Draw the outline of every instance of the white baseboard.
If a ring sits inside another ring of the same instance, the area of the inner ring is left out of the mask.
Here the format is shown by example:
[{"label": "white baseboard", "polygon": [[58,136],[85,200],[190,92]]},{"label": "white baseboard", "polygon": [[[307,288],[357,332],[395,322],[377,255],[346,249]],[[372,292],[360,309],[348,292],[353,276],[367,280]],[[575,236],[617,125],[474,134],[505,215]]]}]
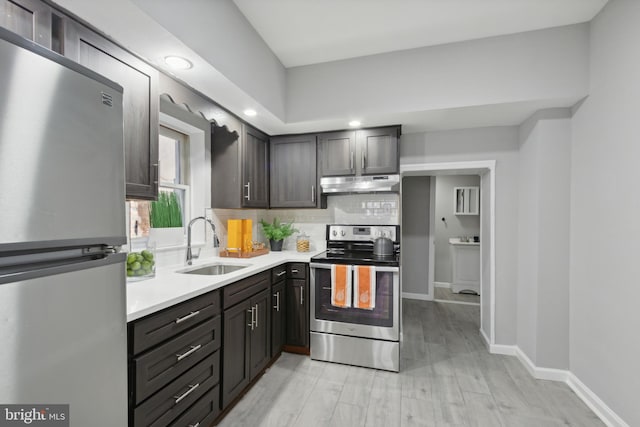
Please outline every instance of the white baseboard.
[{"label": "white baseboard", "polygon": [[549,368],[545,368],[537,367],[530,359],[520,348],[516,346],[516,356],[534,378],[538,379],[555,381],[566,382],[568,378],[569,372],[568,370]]},{"label": "white baseboard", "polygon": [[518,359],[532,376],[537,379],[565,382],[588,407],[609,427],[631,427],[620,417],[590,389],[571,372],[567,370],[548,368],[543,368],[536,366],[526,354],[516,345],[504,345],[490,344],[489,340],[483,330],[480,330],[480,334],[489,350],[493,354],[511,355],[517,357]]},{"label": "white baseboard", "polygon": [[428,294],[414,293],[402,292],[402,298],[412,299],[417,300],[422,300],[431,301],[434,299],[429,295]]},{"label": "white baseboard", "polygon": [[434,287],[441,288],[451,288],[451,283],[447,282],[433,282],[434,286]]},{"label": "white baseboard", "polygon": [[467,302],[461,301],[448,300],[442,299],[434,299],[433,301],[435,302],[453,304],[467,305],[474,306],[480,306],[480,303]]},{"label": "white baseboard", "polygon": [[631,427],[621,418],[610,408],[590,389],[572,373],[569,372],[566,382],[568,385],[585,403],[608,427]]}]

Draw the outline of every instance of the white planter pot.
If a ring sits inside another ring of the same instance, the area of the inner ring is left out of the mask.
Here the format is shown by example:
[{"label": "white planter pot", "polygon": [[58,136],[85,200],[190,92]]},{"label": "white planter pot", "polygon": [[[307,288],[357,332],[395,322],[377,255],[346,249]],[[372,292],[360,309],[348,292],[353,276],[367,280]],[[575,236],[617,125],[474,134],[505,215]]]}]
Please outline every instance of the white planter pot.
[{"label": "white planter pot", "polygon": [[157,246],[158,247],[179,246],[184,244],[184,227],[173,227],[169,228],[149,228],[149,241],[151,242],[155,241]]}]

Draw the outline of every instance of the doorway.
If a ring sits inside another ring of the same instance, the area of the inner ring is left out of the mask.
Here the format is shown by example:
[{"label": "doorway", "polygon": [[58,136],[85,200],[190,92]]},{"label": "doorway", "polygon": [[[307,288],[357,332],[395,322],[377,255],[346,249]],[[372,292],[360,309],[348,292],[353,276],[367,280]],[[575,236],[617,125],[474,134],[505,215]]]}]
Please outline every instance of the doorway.
[{"label": "doorway", "polygon": [[[495,160],[479,161],[444,163],[408,164],[401,165],[401,174],[403,185],[401,196],[401,208],[403,212],[401,216],[401,228],[404,236],[405,220],[411,221],[410,215],[405,215],[408,204],[404,200],[415,200],[416,194],[420,197],[429,197],[428,218],[430,230],[435,230],[435,221],[442,218],[435,218],[435,181],[429,177],[453,175],[476,175],[480,177],[480,195],[479,199],[480,227],[479,235],[480,265],[480,332],[488,344],[495,344]],[[426,253],[421,252],[417,253],[412,249],[411,239],[407,239],[408,247],[403,239],[401,255],[403,297],[428,300],[435,300],[435,245],[434,232],[428,231],[429,238],[423,249]],[[417,275],[411,271],[417,264],[427,279],[426,285],[422,279],[423,289],[417,293],[414,280]],[[406,182],[410,185],[405,189],[404,183],[406,177],[420,177],[417,182],[414,178]],[[405,272],[412,283],[405,289]],[[415,261],[416,254],[420,259],[420,265]],[[416,193],[416,187],[421,189],[422,194]],[[415,227],[415,224],[408,223],[409,228]],[[422,179],[422,186],[418,183]]]}]

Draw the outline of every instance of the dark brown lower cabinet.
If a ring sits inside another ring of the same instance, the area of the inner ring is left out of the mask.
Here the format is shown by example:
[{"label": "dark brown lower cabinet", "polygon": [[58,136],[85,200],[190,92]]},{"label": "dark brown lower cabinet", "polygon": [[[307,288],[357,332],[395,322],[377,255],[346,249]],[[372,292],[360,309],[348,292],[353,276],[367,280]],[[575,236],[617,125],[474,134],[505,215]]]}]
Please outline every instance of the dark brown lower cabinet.
[{"label": "dark brown lower cabinet", "polygon": [[245,388],[255,376],[261,372],[271,359],[270,296],[270,290],[266,289],[246,300],[224,311],[223,319],[224,327],[222,390],[222,404],[223,408],[233,401]]},{"label": "dark brown lower cabinet", "polygon": [[307,279],[287,279],[286,300],[286,345],[301,348],[309,348],[309,288]]},{"label": "dark brown lower cabinet", "polygon": [[129,425],[135,427],[156,427],[197,425],[208,426],[220,414],[220,385],[223,332],[222,327],[221,300],[219,290],[209,293],[129,323]]},{"label": "dark brown lower cabinet", "polygon": [[285,309],[286,303],[285,288],[286,280],[281,280],[281,281],[272,285],[271,292],[272,303],[271,312],[271,357],[274,358],[281,352],[285,339],[286,330],[285,329],[286,322]]}]

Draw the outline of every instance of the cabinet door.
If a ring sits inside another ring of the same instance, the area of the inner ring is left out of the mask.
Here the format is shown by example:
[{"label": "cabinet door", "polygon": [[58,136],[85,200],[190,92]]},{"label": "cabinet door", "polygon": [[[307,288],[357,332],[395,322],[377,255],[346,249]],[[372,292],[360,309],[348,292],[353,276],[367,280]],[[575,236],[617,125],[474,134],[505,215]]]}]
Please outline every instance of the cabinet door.
[{"label": "cabinet door", "polygon": [[355,150],[356,146],[355,141],[355,132],[349,131],[339,132],[325,133],[318,135],[319,145],[320,167],[322,176],[335,176],[354,175],[356,171],[355,166]]},{"label": "cabinet door", "polygon": [[269,186],[268,167],[268,139],[267,135],[249,126],[245,125],[242,159],[243,157],[242,171],[243,181],[243,196],[242,207],[268,208],[268,190]]},{"label": "cabinet door", "polygon": [[364,175],[371,174],[395,174],[399,173],[399,152],[398,139],[399,127],[390,127],[388,128],[370,129],[357,131],[356,135],[358,151],[357,155],[359,172]]},{"label": "cabinet door", "polygon": [[251,300],[246,301],[224,311],[223,365],[222,380],[223,389],[222,392],[222,405],[224,409],[250,382],[250,361],[251,317]]},{"label": "cabinet door", "polygon": [[285,306],[286,302],[285,297],[285,279],[271,286],[271,301],[272,305],[271,316],[271,359],[281,352],[285,339]]},{"label": "cabinet door", "polygon": [[293,207],[300,208],[317,206],[317,181],[316,166],[317,162],[316,151],[316,135],[301,135],[292,137],[275,137],[270,140],[271,161],[270,192],[270,207],[289,208]]},{"label": "cabinet door", "polygon": [[308,347],[309,343],[309,313],[308,311],[309,303],[307,280],[301,280],[295,279],[287,281],[286,300],[287,300],[286,309],[286,344],[291,346]]},{"label": "cabinet door", "polygon": [[127,198],[153,199],[157,197],[159,101],[157,88],[158,76],[157,71],[126,51],[79,24],[68,21],[65,43],[65,55],[112,80],[124,87],[123,104],[126,183],[126,194]]},{"label": "cabinet door", "polygon": [[253,379],[257,374],[261,372],[271,359],[271,297],[270,290],[268,289],[251,298],[251,307],[255,307],[254,316],[254,326],[251,332],[250,355],[250,378]]},{"label": "cabinet door", "polygon": [[5,28],[25,38],[35,42],[49,49],[52,47],[52,9],[42,2],[35,0],[0,0],[0,26]]}]

